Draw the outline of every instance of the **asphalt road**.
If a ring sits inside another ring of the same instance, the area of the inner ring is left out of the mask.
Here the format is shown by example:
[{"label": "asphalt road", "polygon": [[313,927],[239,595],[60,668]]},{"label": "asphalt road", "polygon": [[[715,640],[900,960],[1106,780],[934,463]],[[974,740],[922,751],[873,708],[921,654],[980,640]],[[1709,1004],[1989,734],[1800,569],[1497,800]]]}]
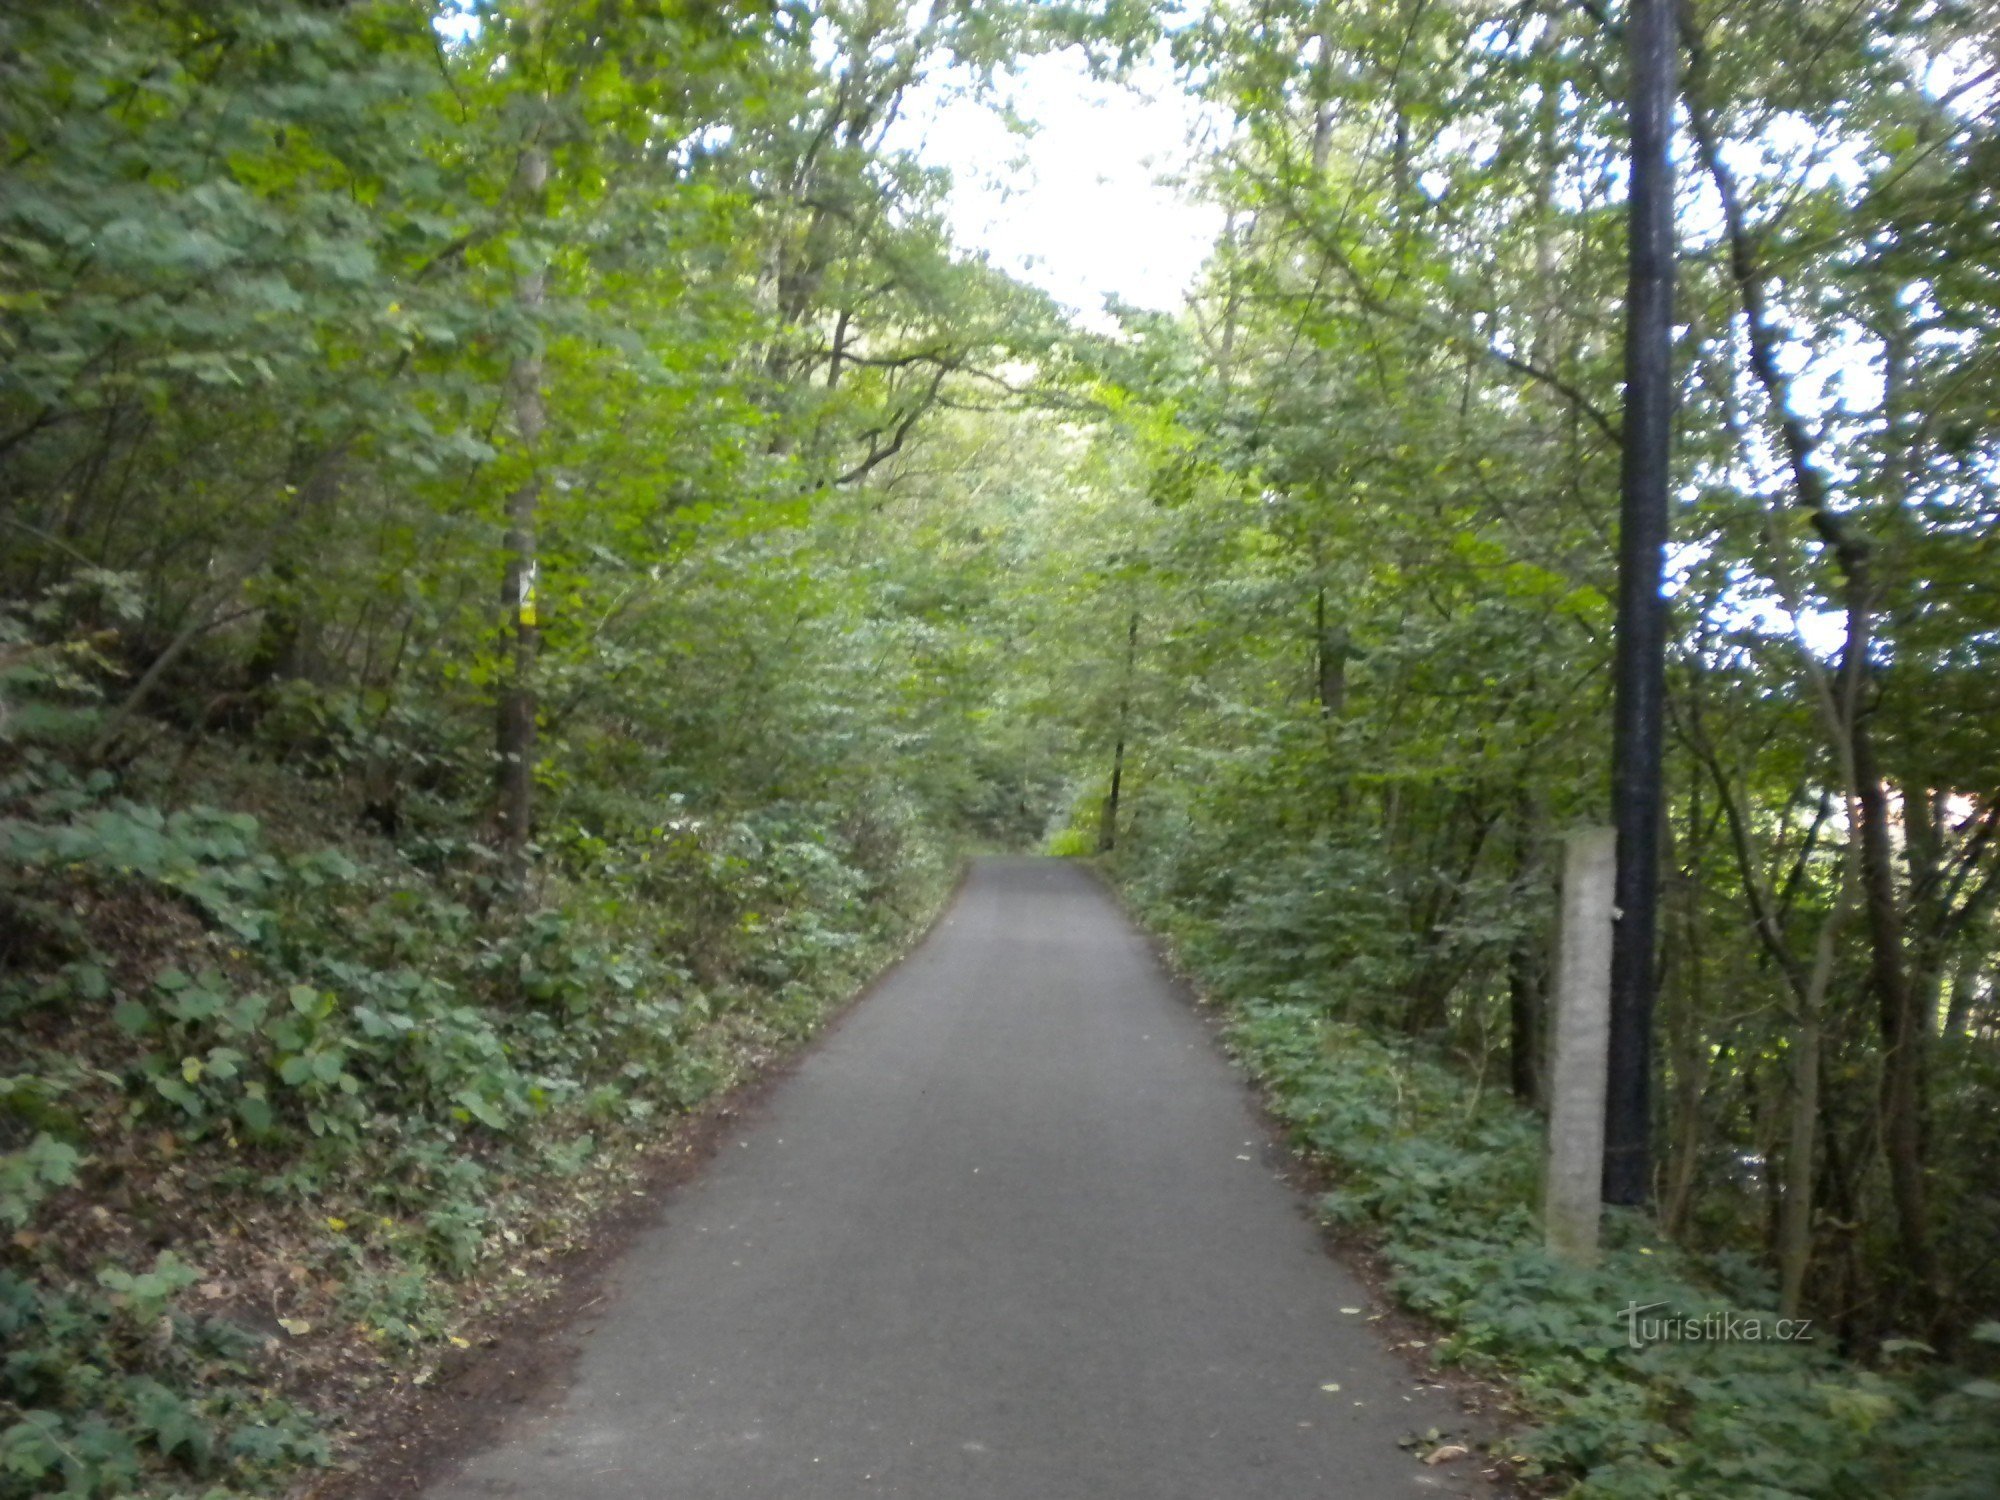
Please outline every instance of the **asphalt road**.
[{"label": "asphalt road", "polygon": [[983,860],[939,929],[799,1068],[619,1266],[569,1382],[429,1493],[438,1500],[508,1497],[674,1500],[1308,1500],[1476,1493],[1466,1464],[1424,1466],[1397,1444],[1405,1432],[1464,1424],[1445,1393],[1422,1387],[1367,1323],[1368,1292],[1328,1256],[1278,1173],[1241,1081],[1108,896],[1084,873],[1055,860]]}]

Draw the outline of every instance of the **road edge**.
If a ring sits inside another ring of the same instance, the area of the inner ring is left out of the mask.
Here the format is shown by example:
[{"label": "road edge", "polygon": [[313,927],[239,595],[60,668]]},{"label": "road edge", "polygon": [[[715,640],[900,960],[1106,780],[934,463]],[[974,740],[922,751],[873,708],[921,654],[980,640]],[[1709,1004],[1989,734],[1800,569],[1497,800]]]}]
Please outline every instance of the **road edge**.
[{"label": "road edge", "polygon": [[533,1286],[484,1309],[465,1330],[464,1347],[453,1348],[429,1380],[383,1391],[392,1409],[371,1413],[368,1427],[340,1454],[336,1467],[302,1473],[287,1492],[292,1500],[408,1500],[490,1445],[522,1407],[568,1383],[579,1350],[570,1332],[603,1297],[607,1277],[639,1238],[662,1221],[676,1197],[747,1124],[758,1106],[931,940],[963,897],[974,859],[963,855],[944,894],[870,977],[824,1012],[809,1032],[756,1064],[747,1076],[677,1119],[629,1162],[630,1179],[618,1194],[585,1222],[574,1244],[536,1272]]},{"label": "road edge", "polygon": [[1530,1424],[1509,1387],[1453,1366],[1440,1366],[1429,1353],[1444,1331],[1421,1313],[1405,1306],[1394,1291],[1394,1274],[1373,1235],[1363,1228],[1332,1225],[1312,1208],[1315,1200],[1336,1186],[1339,1177],[1332,1165],[1289,1143],[1287,1129],[1271,1110],[1268,1089],[1227,1044],[1228,1009],[1208,994],[1176,955],[1170,941],[1141,917],[1097,857],[1072,859],[1103,891],[1142,940],[1159,973],[1207,1029],[1213,1044],[1239,1078],[1263,1138],[1263,1161],[1293,1192],[1298,1211],[1312,1223],[1323,1252],[1362,1282],[1378,1306],[1368,1322],[1379,1343],[1417,1378],[1446,1391],[1464,1414],[1483,1461],[1480,1475],[1496,1497],[1545,1495],[1517,1473],[1508,1440]]}]

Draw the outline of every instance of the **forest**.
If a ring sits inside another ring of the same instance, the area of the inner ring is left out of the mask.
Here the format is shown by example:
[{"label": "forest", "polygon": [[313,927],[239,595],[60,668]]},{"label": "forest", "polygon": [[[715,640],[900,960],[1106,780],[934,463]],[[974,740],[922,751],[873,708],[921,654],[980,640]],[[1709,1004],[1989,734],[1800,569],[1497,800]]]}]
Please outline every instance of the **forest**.
[{"label": "forest", "polygon": [[[1626,254],[1623,6],[1586,0],[319,0],[7,0],[0,14],[0,1495],[287,1495],[367,1458],[366,1411],[430,1381],[624,1189],[660,1132],[790,1050],[930,922],[968,852],[1028,849],[1093,860],[1206,995],[1294,1141],[1332,1173],[1323,1213],[1376,1246],[1443,1360],[1503,1385],[1521,1419],[1507,1458],[1521,1494],[1988,1497],[2000,1490],[2000,32],[1983,0],[1690,0],[1678,9],[1676,384],[1651,1204],[1615,1213],[1597,1271],[1552,1268],[1534,1219],[1561,835],[1607,817]],[[1058,53],[1115,83],[1146,63],[1217,123],[1190,184],[1225,225],[1182,309],[1083,317],[952,237],[948,180],[896,131],[918,90],[991,98],[1013,68]],[[1663,1298],[1814,1320],[1813,1342],[1626,1349],[1606,1309]]]}]

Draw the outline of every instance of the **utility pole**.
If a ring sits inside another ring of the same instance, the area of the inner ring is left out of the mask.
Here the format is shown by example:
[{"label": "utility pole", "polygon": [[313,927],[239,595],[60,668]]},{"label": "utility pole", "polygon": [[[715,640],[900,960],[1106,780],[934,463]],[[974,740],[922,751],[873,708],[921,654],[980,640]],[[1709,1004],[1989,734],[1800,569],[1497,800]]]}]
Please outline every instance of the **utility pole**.
[{"label": "utility pole", "polygon": [[1650,1097],[1660,830],[1666,609],[1663,591],[1674,396],[1671,350],[1674,259],[1674,184],[1670,153],[1677,86],[1677,33],[1674,0],[1632,0],[1626,24],[1630,138],[1628,277],[1613,749],[1613,815],[1617,836],[1615,891],[1617,914],[1613,951],[1603,1188],[1609,1204],[1642,1205],[1650,1195]]}]

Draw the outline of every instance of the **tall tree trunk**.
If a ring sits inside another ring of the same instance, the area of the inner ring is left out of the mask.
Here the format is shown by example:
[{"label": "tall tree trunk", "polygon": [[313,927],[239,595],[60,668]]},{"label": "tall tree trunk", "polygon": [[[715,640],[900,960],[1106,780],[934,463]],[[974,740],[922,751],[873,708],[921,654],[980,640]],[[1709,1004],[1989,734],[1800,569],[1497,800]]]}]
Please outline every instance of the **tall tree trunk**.
[{"label": "tall tree trunk", "polygon": [[[532,827],[538,706],[535,679],[540,631],[536,600],[537,534],[541,482],[539,446],[545,424],[543,347],[538,322],[547,294],[547,265],[540,260],[519,279],[516,298],[528,344],[512,361],[509,373],[511,417],[527,468],[507,500],[501,603],[509,621],[507,677],[497,702],[495,820],[505,879],[517,889],[525,883],[528,844]],[[533,225],[545,220],[550,157],[543,134],[547,96],[544,92],[533,133],[522,149],[515,180],[525,223]],[[541,17],[538,0],[524,5],[523,23],[528,49],[535,47]]]}]

